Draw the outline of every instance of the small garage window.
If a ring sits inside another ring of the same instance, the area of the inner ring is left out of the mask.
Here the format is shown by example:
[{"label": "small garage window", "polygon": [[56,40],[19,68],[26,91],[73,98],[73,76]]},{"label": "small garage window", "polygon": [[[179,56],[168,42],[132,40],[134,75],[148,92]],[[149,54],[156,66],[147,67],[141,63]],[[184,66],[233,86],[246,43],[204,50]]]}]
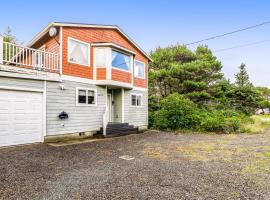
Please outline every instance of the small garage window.
[{"label": "small garage window", "polygon": [[136,107],[142,106],[142,95],[140,94],[131,94],[131,105],[134,106],[138,106]]},{"label": "small garage window", "polygon": [[97,93],[96,89],[82,88],[77,88],[76,95],[76,105],[79,106],[87,106],[96,105],[97,99]]}]

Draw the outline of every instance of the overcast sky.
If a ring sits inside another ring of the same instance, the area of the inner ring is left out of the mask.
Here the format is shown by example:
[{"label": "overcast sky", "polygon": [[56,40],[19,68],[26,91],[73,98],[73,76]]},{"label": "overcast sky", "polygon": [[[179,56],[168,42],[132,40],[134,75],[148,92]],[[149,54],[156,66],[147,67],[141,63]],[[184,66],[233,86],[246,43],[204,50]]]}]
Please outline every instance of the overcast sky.
[{"label": "overcast sky", "polygon": [[[0,22],[0,32],[4,32],[6,27],[10,26],[19,40],[26,43],[39,31],[48,23],[54,21],[91,23],[98,24],[117,24],[142,47],[147,52],[154,49],[158,46],[164,47],[172,44],[181,43],[186,43],[198,40],[228,32],[241,28],[261,23],[270,20],[270,1],[266,0],[185,0],[129,0],[107,0],[63,1],[59,0],[33,1],[16,1],[15,0],[1,2]],[[270,42],[264,42],[259,44],[231,50],[214,53],[223,64],[223,71],[226,77],[233,80],[238,67],[242,62],[246,64],[252,81],[256,85],[261,85],[270,86]],[[257,42],[266,40],[270,40],[270,24],[254,29],[228,36],[205,42],[213,51],[245,44]],[[189,47],[193,49],[197,46],[194,45]]]}]

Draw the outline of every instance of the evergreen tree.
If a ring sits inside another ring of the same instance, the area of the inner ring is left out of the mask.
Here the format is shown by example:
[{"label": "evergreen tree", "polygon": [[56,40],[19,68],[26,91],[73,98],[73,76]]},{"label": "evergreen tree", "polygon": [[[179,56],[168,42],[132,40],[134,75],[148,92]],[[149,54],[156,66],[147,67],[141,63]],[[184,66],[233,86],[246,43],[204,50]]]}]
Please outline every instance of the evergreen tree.
[{"label": "evergreen tree", "polygon": [[239,68],[239,71],[236,75],[235,73],[235,77],[236,81],[235,84],[240,87],[249,86],[251,86],[251,82],[249,80],[249,76],[246,69],[246,65],[243,63],[242,63]]},{"label": "evergreen tree", "polygon": [[12,33],[12,29],[8,26],[8,28],[7,26],[3,35],[5,43],[6,42],[12,43],[16,44],[17,43],[17,39],[16,38]]},{"label": "evergreen tree", "polygon": [[210,49],[206,46],[199,46],[194,53],[185,47],[187,46],[178,45],[165,48],[158,48],[153,52],[151,54],[153,61],[150,65],[149,80],[149,94],[157,97],[158,98],[167,96],[173,93],[183,94],[194,102],[199,105],[204,105],[210,102],[214,96],[212,87],[213,88],[219,80],[222,80],[223,74],[221,71],[222,65],[213,55]]},{"label": "evergreen tree", "polygon": [[258,107],[258,104],[261,98],[261,96],[258,91],[251,83],[249,80],[249,76],[247,72],[245,64],[242,63],[239,68],[239,72],[235,75],[235,83],[231,89],[227,92],[227,97],[229,100],[232,107],[236,110],[242,112],[246,114],[251,114],[255,112]]},{"label": "evergreen tree", "polygon": [[[5,31],[3,35],[2,34],[3,38],[3,41],[9,43],[17,44],[18,42],[16,38],[12,33],[12,31],[10,27],[8,26]],[[18,49],[14,48],[10,48],[10,46],[8,45],[4,45],[3,52],[4,60],[9,60],[9,58],[12,58],[17,53]]]}]

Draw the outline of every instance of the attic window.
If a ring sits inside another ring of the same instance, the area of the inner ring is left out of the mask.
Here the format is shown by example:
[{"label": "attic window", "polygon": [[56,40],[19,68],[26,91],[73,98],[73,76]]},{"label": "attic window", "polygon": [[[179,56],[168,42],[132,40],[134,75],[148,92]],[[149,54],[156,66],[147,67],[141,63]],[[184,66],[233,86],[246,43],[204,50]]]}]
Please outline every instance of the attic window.
[{"label": "attic window", "polygon": [[68,38],[68,61],[71,63],[73,63],[88,66],[90,65],[90,46],[89,44],[82,41],[71,38]]}]

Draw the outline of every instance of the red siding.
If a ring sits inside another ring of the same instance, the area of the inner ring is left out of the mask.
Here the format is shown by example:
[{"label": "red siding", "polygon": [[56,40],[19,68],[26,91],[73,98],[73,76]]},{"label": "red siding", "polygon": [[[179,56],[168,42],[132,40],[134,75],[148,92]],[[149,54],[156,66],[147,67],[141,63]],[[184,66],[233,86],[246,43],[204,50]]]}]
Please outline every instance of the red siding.
[{"label": "red siding", "polygon": [[[146,66],[145,73],[147,78],[148,58],[118,31],[114,29],[90,28],[63,27],[62,38],[63,42],[62,51],[62,71],[64,75],[67,75],[84,78],[93,79],[93,47],[90,47],[90,65],[88,66],[81,65],[68,62],[68,37],[70,37],[89,43],[89,44],[99,42],[113,43],[128,49],[136,53],[135,59],[144,62]],[[39,48],[45,44],[46,51],[55,52],[59,53],[59,34],[54,38],[50,38],[47,34],[37,42],[32,48]],[[118,81],[126,83],[132,83],[132,78],[130,73],[113,69],[112,70],[112,80]],[[134,86],[147,88],[147,79],[135,78],[133,82]],[[106,79],[106,69],[97,68],[97,72],[96,76],[98,80],[102,80]]]},{"label": "red siding", "polygon": [[106,80],[106,68],[96,68],[96,79],[99,80]]},{"label": "red siding", "polygon": [[131,83],[132,81],[131,77],[131,73],[118,70],[114,69],[112,69],[112,80],[117,81],[118,81],[126,83]]},{"label": "red siding", "polygon": [[[147,67],[148,59],[129,41],[120,33],[114,29],[90,28],[81,28],[67,27],[63,27],[63,74],[73,76],[85,78],[93,79],[93,47],[90,48],[90,66],[84,66],[71,63],[67,62],[67,50],[68,36],[88,43],[91,45],[91,43],[102,42],[114,43],[137,53],[135,59],[145,62]],[[131,83],[131,74],[117,70],[112,69],[112,80],[115,80],[127,83]],[[134,86],[143,87],[147,87],[147,80],[134,79]],[[97,79],[100,78],[100,79],[105,76],[97,73]]]}]

